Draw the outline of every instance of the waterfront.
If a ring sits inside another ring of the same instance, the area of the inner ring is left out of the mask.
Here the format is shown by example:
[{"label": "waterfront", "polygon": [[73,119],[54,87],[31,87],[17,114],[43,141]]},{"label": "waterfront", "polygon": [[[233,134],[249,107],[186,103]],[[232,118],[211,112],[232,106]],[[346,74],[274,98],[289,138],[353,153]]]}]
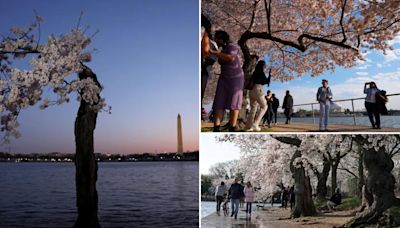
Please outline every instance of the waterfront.
[{"label": "waterfront", "polygon": [[[99,197],[99,216],[100,224],[104,227],[154,227],[161,226],[165,227],[183,225],[187,227],[197,227],[199,211],[198,206],[198,162],[161,162],[127,163],[108,162],[99,164],[97,188]],[[2,186],[0,193],[0,227],[72,227],[77,215],[75,204],[75,168],[73,163],[0,163],[0,182]]]}]

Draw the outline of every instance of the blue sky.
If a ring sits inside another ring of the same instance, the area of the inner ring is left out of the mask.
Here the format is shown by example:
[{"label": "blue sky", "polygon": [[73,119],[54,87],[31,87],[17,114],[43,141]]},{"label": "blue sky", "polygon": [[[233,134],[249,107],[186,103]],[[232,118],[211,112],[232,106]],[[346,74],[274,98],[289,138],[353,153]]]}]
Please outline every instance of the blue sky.
[{"label": "blue sky", "polygon": [[[307,74],[300,78],[296,78],[288,82],[272,81],[270,87],[264,86],[264,91],[271,90],[278,98],[282,104],[286,90],[290,91],[294,99],[294,104],[302,104],[316,102],[316,93],[321,84],[322,79],[327,79],[332,90],[334,100],[365,97],[363,90],[365,82],[375,81],[379,89],[387,90],[387,94],[400,93],[400,34],[394,40],[390,42],[394,47],[394,51],[388,51],[386,56],[382,52],[374,51],[369,51],[364,54],[366,61],[358,62],[356,67],[350,68],[345,68],[337,67],[335,72],[328,71],[323,74],[316,77],[312,77]],[[388,109],[400,109],[400,96],[389,97],[387,105]],[[364,104],[364,100],[358,100],[353,102],[356,110],[361,110],[365,109]],[[351,101],[336,103],[342,107],[351,109]],[[294,109],[311,109],[311,106],[301,106]],[[211,109],[212,103],[205,106],[207,110]],[[314,108],[320,108],[315,106]]]},{"label": "blue sky", "polygon": [[[396,93],[400,93],[400,35],[398,35],[395,40],[390,43],[396,48],[392,51],[388,51],[386,56],[382,52],[374,51],[370,51],[365,54],[366,61],[358,62],[356,67],[346,69],[338,67],[335,72],[327,72],[317,77],[311,77],[308,75],[282,83],[278,81],[272,81],[270,88],[264,87],[265,91],[269,89],[276,94],[282,104],[286,89],[290,90],[296,104],[301,104],[315,102],[317,88],[321,86],[321,80],[325,79],[329,80],[329,85],[333,92],[333,96],[334,100],[364,97],[363,88],[365,82],[375,81],[379,89],[386,90],[388,94]],[[394,97],[390,97],[387,106],[390,109],[400,109],[400,95]],[[358,110],[365,109],[363,100],[354,101],[355,109]],[[337,104],[345,108],[351,108],[351,102],[338,102]],[[302,106],[303,109],[308,108]]]},{"label": "blue sky", "polygon": [[[100,1],[90,0],[86,1],[72,0],[68,1],[34,0],[26,1],[16,0],[7,2],[7,10],[3,10],[0,16],[1,25],[0,34],[6,35],[11,26],[25,27],[34,21],[34,10],[45,19],[41,27],[41,39],[45,40],[49,34],[58,34],[65,33],[76,27],[80,13],[84,13],[80,24],[91,26],[87,33],[90,35],[99,30],[89,48],[97,49],[88,65],[94,70],[105,89],[102,94],[113,110],[111,115],[104,113],[99,114],[95,136],[95,151],[103,153],[128,153],[176,151],[176,119],[179,112],[182,117],[184,150],[198,150],[198,122],[198,62],[198,32],[199,4],[197,0],[145,1]],[[74,100],[68,104],[51,107],[44,111],[36,107],[31,107],[20,115],[20,120],[22,137],[0,149],[22,153],[59,151],[73,153],[74,149],[73,129],[78,103]]]}]

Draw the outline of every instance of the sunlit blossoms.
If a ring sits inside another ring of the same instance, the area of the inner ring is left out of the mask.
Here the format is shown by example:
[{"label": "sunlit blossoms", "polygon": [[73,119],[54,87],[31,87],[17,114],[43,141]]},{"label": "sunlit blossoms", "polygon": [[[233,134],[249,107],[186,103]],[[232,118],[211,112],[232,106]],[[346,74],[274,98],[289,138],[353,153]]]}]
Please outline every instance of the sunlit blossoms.
[{"label": "sunlit blossoms", "polygon": [[[37,17],[35,22],[27,28],[21,28],[15,27],[10,30],[9,36],[3,38],[0,42],[0,71],[1,75],[0,84],[0,109],[2,114],[1,121],[1,129],[5,134],[6,138],[11,135],[17,137],[20,135],[17,130],[18,125],[17,118],[20,111],[34,105],[40,102],[40,108],[45,109],[51,105],[62,104],[69,101],[72,93],[77,94],[79,100],[83,100],[91,105],[97,111],[102,110],[106,105],[104,100],[99,95],[102,88],[90,78],[79,80],[75,75],[83,70],[83,62],[91,61],[91,52],[86,50],[91,41],[80,29],[75,29],[66,34],[58,36],[50,35],[44,43],[39,43],[40,39],[40,33],[37,38],[33,33],[40,30],[40,22],[44,19]],[[14,67],[16,59],[20,59],[30,65],[25,69]],[[51,91],[57,96],[46,97],[43,91]]]},{"label": "sunlit blossoms", "polygon": [[[400,2],[396,0],[376,1],[354,0],[336,0],[326,1],[304,0],[244,0],[240,1],[234,0],[202,0],[202,12],[211,22],[215,30],[220,29],[227,31],[231,36],[231,41],[241,46],[243,61],[250,63],[254,55],[265,59],[268,65],[272,70],[272,80],[285,81],[308,74],[312,76],[317,76],[327,71],[334,71],[336,66],[347,67],[354,67],[358,61],[363,61],[363,53],[372,49],[385,52],[391,49],[390,43],[400,32]],[[247,77],[252,73],[247,71]]]}]

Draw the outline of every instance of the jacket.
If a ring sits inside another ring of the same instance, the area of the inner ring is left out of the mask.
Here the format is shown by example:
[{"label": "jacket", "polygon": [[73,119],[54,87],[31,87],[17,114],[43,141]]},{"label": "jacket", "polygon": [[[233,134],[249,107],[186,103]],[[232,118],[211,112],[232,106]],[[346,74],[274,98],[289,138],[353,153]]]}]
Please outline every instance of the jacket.
[{"label": "jacket", "polygon": [[253,187],[249,187],[245,186],[244,189],[245,202],[253,202],[254,200],[255,195],[254,192]]},{"label": "jacket", "polygon": [[291,95],[289,94],[290,95],[286,95],[284,98],[284,100],[282,106],[283,109],[289,109],[287,108],[291,109],[293,106],[293,99]]},{"label": "jacket", "polygon": [[244,197],[243,186],[237,183],[233,183],[229,189],[228,194],[231,199],[240,199]]},{"label": "jacket", "polygon": [[326,102],[327,100],[331,100],[333,95],[332,96],[332,92],[330,88],[330,87],[325,88],[323,87],[319,87],[319,89],[318,89],[316,97],[317,97],[317,101],[322,102]]}]

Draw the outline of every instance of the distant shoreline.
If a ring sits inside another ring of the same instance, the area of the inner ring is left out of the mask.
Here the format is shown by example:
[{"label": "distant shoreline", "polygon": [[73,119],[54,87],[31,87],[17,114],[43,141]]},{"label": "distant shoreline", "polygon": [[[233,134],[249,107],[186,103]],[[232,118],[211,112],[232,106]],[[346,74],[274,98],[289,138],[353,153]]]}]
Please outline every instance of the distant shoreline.
[{"label": "distant shoreline", "polygon": [[[175,152],[160,154],[130,154],[126,155],[116,154],[102,154],[96,153],[95,158],[97,162],[145,162],[182,161],[199,161],[199,154],[198,150],[193,152],[188,152],[180,154]],[[64,162],[74,162],[75,154],[64,154],[56,152],[47,154],[15,154],[0,152],[0,162],[13,162],[17,163],[32,162],[43,162],[47,163]]]},{"label": "distant shoreline", "polygon": [[[144,162],[142,163],[151,162],[197,162],[200,160],[160,160],[148,161],[142,160],[144,161],[96,161],[99,163],[113,163],[111,162],[118,163],[135,163]],[[72,161],[24,161],[0,160],[0,163],[75,163]]]}]

